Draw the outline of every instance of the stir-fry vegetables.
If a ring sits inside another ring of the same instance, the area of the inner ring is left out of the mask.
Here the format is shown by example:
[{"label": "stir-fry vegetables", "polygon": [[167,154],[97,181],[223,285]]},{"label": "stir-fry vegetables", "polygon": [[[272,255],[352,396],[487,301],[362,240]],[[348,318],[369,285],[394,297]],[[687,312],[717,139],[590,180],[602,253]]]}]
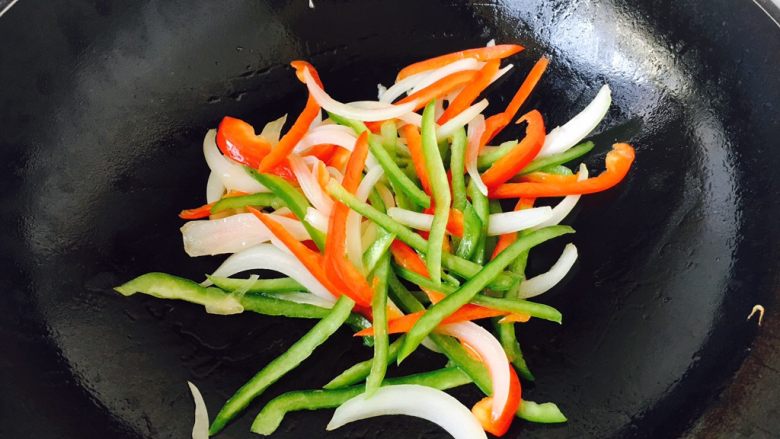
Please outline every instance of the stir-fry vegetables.
[{"label": "stir-fry vegetables", "polygon": [[[567,421],[556,404],[524,400],[521,382],[534,380],[517,338],[518,324],[537,319],[562,324],[562,313],[550,306],[530,300],[560,285],[579,258],[574,243],[567,243],[548,271],[527,278],[525,266],[534,247],[575,232],[570,226],[560,225],[583,195],[609,190],[625,179],[636,157],[633,146],[617,142],[605,157],[605,169],[591,177],[584,163],[575,170],[571,163],[595,148],[585,137],[600,125],[611,104],[610,88],[603,84],[593,101],[566,123],[548,132],[541,109],[523,108],[551,62],[544,56],[534,64],[505,108],[486,116],[489,101],[480,97],[513,66],[500,64],[523,49],[519,44],[489,45],[422,60],[402,69],[391,87],[379,86],[378,101],[341,102],[327,92],[318,72],[306,61],[292,61],[295,74],[309,92],[305,107],[285,132],[286,114],[258,130],[236,117],[226,117],[204,137],[203,154],[210,169],[204,206],[181,210],[184,250],[191,256],[231,254],[202,284],[165,273],[147,273],[115,288],[122,295],[140,294],[203,305],[207,313],[227,315],[248,311],[266,315],[319,320],[310,331],[277,358],[266,365],[226,402],[207,429],[208,417],[201,393],[190,383],[197,410],[193,438],[218,434],[269,386],[291,372],[344,325],[373,349],[373,357],[350,367],[317,390],[295,391],[276,396],[258,413],[251,430],[264,436],[274,433],[288,411],[336,408],[327,430],[364,418],[394,414],[428,418],[459,439],[505,435],[517,417],[530,422],[554,423]],[[415,354],[421,344],[449,360],[445,369],[386,379],[394,365]],[[443,391],[473,382],[486,396],[470,409]],[[512,121],[520,125],[521,136],[490,145]],[[267,279],[233,276],[257,270],[279,272],[283,277]],[[544,198],[563,198],[548,206]],[[492,318],[492,326],[475,322]]]}]

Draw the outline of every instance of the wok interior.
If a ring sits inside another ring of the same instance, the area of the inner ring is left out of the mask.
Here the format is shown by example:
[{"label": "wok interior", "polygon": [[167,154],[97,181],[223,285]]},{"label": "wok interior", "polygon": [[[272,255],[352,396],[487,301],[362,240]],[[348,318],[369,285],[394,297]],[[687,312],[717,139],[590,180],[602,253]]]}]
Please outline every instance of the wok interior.
[{"label": "wok interior", "polygon": [[[745,313],[766,294],[776,262],[768,213],[777,206],[755,200],[765,182],[754,174],[778,161],[776,153],[767,160],[758,146],[778,124],[767,115],[740,112],[749,103],[771,102],[777,91],[761,90],[761,79],[771,82],[771,73],[760,70],[748,78],[707,49],[714,43],[683,28],[683,17],[696,13],[695,7],[613,3],[505,2],[471,6],[432,2],[317,2],[311,11],[304,2],[230,3],[199,1],[124,6],[110,2],[54,2],[47,12],[21,1],[0,30],[43,56],[1,43],[12,68],[2,71],[8,100],[16,105],[1,110],[17,130],[2,134],[3,157],[20,171],[12,177],[17,191],[5,197],[22,216],[4,242],[18,257],[11,280],[26,286],[11,297],[29,340],[29,369],[18,378],[33,399],[46,397],[53,424],[65,435],[85,434],[76,420],[88,415],[96,421],[90,429],[117,437],[186,437],[192,408],[184,381],[197,382],[212,412],[244,381],[303,334],[312,323],[251,315],[224,317],[207,315],[196,306],[137,297],[123,300],[109,288],[144,271],[164,271],[197,279],[217,266],[219,258],[188,259],[181,248],[177,211],[203,203],[207,171],[200,149],[201,138],[224,114],[243,118],[256,125],[302,108],[306,93],[285,63],[303,57],[318,67],[328,92],[341,101],[374,98],[377,80],[388,86],[399,68],[411,61],[496,40],[526,45],[510,75],[489,91],[490,112],[502,108],[534,61],[544,53],[553,59],[547,75],[525,108],[539,108],[549,129],[563,123],[590,101],[603,82],[613,87],[613,106],[595,138],[597,148],[586,160],[592,171],[603,169],[603,158],[612,141],[630,141],[637,146],[637,163],[625,183],[607,193],[585,197],[571,218],[581,259],[565,283],[540,299],[564,312],[563,326],[539,321],[520,326],[519,338],[538,381],[524,388],[525,399],[558,402],[571,422],[551,428],[517,423],[511,433],[535,437],[670,437],[681,433],[695,420],[743,360],[755,330],[744,322]],[[293,389],[315,388],[370,352],[344,331],[266,395]],[[439,431],[422,421],[383,419],[356,423],[326,437],[361,436],[380,428],[382,438]],[[321,436],[330,412],[291,414],[278,437]],[[531,273],[545,271],[568,238],[532,252]],[[422,352],[396,373],[441,367],[442,359]],[[50,35],[31,35],[22,23],[26,17],[53,31]],[[265,396],[229,432],[242,435]],[[470,405],[479,395],[474,388],[455,391]],[[22,431],[45,437],[51,431],[29,424]],[[10,416],[31,416],[25,407],[15,407]],[[753,11],[741,10],[736,19],[753,19]]]}]

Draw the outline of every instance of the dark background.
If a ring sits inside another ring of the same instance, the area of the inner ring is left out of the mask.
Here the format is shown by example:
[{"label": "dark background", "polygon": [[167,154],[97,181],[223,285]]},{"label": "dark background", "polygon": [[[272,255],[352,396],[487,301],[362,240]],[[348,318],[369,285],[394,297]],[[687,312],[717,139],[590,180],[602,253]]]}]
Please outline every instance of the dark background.
[{"label": "dark background", "polygon": [[[623,185],[607,193],[585,197],[571,218],[581,259],[565,284],[540,299],[563,310],[564,326],[535,321],[521,327],[520,338],[538,382],[524,387],[525,399],[558,402],[571,421],[563,426],[537,426],[518,421],[507,437],[559,438],[580,437],[773,437],[778,436],[779,328],[773,306],[778,293],[780,162],[780,29],[750,1],[514,1],[450,2],[316,1],[312,11],[304,1],[23,1],[0,19],[0,375],[0,436],[12,438],[179,438],[189,436],[193,407],[185,381],[198,384],[213,415],[238,386],[305,332],[313,323],[250,315],[216,317],[195,306],[140,297],[121,298],[109,288],[144,272],[156,270],[197,278],[217,267],[220,258],[189,259],[181,249],[177,211],[202,204],[207,172],[200,146],[204,133],[227,113],[259,125],[284,113],[298,113],[307,95],[286,64],[297,57],[312,61],[332,95],[342,101],[375,97],[377,80],[388,85],[399,68],[421,58],[483,44],[488,40],[523,43],[528,49],[512,60],[516,69],[489,92],[490,112],[502,107],[539,55],[551,56],[551,67],[527,107],[539,107],[549,128],[567,121],[607,82],[613,89],[613,106],[595,138],[598,148],[585,162],[598,171],[611,142],[626,139],[637,145],[637,164]],[[317,387],[370,352],[343,330],[296,371],[272,388],[220,437],[249,437],[248,426],[262,403],[285,390]],[[329,411],[288,415],[275,437],[441,437],[441,429],[413,418],[388,417],[359,422],[325,435]],[[546,270],[566,241],[549,244],[532,255],[531,273]],[[422,352],[393,374],[441,367],[442,359]],[[744,319],[756,302],[768,308],[763,328]],[[470,406],[480,395],[469,385],[453,392]]]}]

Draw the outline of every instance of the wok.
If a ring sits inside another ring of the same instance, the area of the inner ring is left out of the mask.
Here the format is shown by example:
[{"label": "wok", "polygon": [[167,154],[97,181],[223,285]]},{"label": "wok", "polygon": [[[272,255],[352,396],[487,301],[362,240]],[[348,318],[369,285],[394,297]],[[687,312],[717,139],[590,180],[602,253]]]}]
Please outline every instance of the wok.
[{"label": "wok", "polygon": [[[550,128],[564,122],[586,104],[605,81],[612,87],[614,104],[594,139],[599,146],[586,162],[596,170],[613,140],[629,140],[637,146],[637,163],[626,181],[613,191],[584,198],[572,218],[581,258],[567,282],[541,299],[564,312],[563,326],[538,321],[521,326],[519,337],[538,381],[524,387],[526,399],[557,402],[570,419],[564,425],[544,426],[517,422],[507,437],[546,438],[756,438],[780,436],[780,346],[776,299],[780,290],[780,176],[780,30],[758,5],[746,0],[606,1],[317,1],[311,10],[305,1],[199,1],[24,0],[0,18],[0,249],[0,436],[6,438],[188,438],[193,408],[185,380],[198,384],[213,414],[236,388],[305,332],[313,323],[253,315],[224,317],[204,314],[201,307],[143,297],[122,298],[110,288],[146,271],[164,271],[198,279],[218,265],[220,258],[188,258],[182,250],[177,211],[203,203],[207,169],[200,152],[202,136],[226,114],[257,124],[302,109],[306,94],[286,62],[303,57],[317,66],[331,94],[343,101],[371,98],[379,81],[388,84],[400,67],[421,58],[496,41],[521,43],[528,49],[513,59],[516,71],[489,93],[492,108],[501,108],[537,57],[550,55],[552,65],[528,106],[540,108]],[[249,437],[248,424],[265,401],[286,390],[319,387],[348,365],[371,354],[344,330],[288,378],[270,388],[222,438]],[[330,411],[290,414],[275,437],[441,437],[444,432],[423,420],[393,417],[362,421],[328,434],[324,430]],[[442,366],[441,358],[421,352],[395,374]],[[559,249],[556,242],[533,255],[530,272],[545,270]],[[767,308],[763,327],[745,318],[755,303]],[[464,401],[476,401],[478,391],[469,385],[454,392]]]}]

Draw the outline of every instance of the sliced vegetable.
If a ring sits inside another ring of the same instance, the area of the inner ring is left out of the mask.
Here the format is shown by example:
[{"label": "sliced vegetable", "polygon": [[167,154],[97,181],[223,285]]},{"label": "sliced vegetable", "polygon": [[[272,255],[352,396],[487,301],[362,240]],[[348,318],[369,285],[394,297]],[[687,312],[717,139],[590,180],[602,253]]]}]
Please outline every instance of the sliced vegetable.
[{"label": "sliced vegetable", "polygon": [[195,405],[195,417],[193,425],[192,434],[192,439],[208,439],[209,434],[208,430],[209,426],[208,414],[206,405],[201,393],[197,387],[192,383],[188,381],[187,384],[192,394]]},{"label": "sliced vegetable", "polygon": [[379,164],[383,169],[395,191],[397,192],[401,191],[405,193],[408,198],[417,205],[424,208],[430,206],[430,197],[415,184],[398,166],[384,148],[378,138],[371,136],[369,139],[369,145],[371,152],[376,158]]},{"label": "sliced vegetable", "polygon": [[533,109],[518,121],[527,121],[526,136],[520,142],[505,155],[494,162],[481,176],[483,184],[490,189],[507,181],[524,168],[539,153],[545,138],[544,124],[540,113]]},{"label": "sliced vegetable", "polygon": [[[293,411],[308,410],[315,410],[338,407],[348,400],[361,394],[365,390],[364,386],[353,386],[345,388],[332,390],[314,390],[289,392],[281,395],[268,402],[255,419],[252,425],[252,431],[258,434],[269,435],[276,431],[286,414]],[[407,376],[387,379],[382,384],[386,385],[415,384],[442,390],[458,387],[469,383],[471,379],[456,367],[448,367],[434,371],[415,374]]]},{"label": "sliced vegetable", "polygon": [[258,167],[262,159],[271,151],[272,145],[268,140],[256,134],[254,128],[249,124],[237,118],[226,116],[221,121],[217,132],[216,143],[224,155],[239,163],[255,168]]},{"label": "sliced vegetable", "polygon": [[388,301],[387,297],[388,275],[390,268],[390,260],[386,253],[374,270],[373,281],[372,316],[374,330],[372,334],[374,338],[374,360],[368,377],[366,383],[366,396],[371,396],[376,392],[384,379],[387,367],[387,361],[389,345],[387,325],[388,321],[386,310]]},{"label": "sliced vegetable", "polygon": [[479,423],[469,410],[453,397],[441,391],[430,387],[412,384],[401,384],[382,387],[370,398],[365,395],[359,395],[347,401],[337,408],[326,429],[330,431],[354,421],[384,415],[403,415],[412,416],[428,420],[440,426],[456,439],[468,439],[487,438]]},{"label": "sliced vegetable", "polygon": [[282,200],[290,210],[303,224],[312,239],[320,250],[324,249],[325,239],[324,234],[306,221],[306,215],[309,204],[304,195],[303,195],[288,182],[279,177],[267,174],[260,173],[250,168],[245,168],[251,177],[266,187]]},{"label": "sliced vegetable", "polygon": [[546,157],[537,158],[530,162],[518,175],[522,175],[537,171],[551,166],[560,165],[574,160],[590,152],[594,147],[594,142],[587,141],[561,153],[550,155]]},{"label": "sliced vegetable", "polygon": [[[406,358],[433,329],[440,324],[442,320],[473,299],[477,293],[487,286],[507,266],[521,253],[543,242],[558,236],[574,232],[571,228],[564,226],[555,226],[532,232],[513,243],[508,247],[474,276],[461,286],[459,290],[431,306],[428,311],[415,325],[405,338],[398,356],[399,362]],[[495,302],[502,300],[483,297],[476,303],[486,305],[492,302],[494,306],[500,304]]]},{"label": "sliced vegetable", "polygon": [[539,154],[541,157],[545,157],[563,152],[576,145],[592,131],[596,128],[606,114],[611,103],[611,91],[608,85],[604,84],[600,89],[593,101],[586,106],[582,111],[565,124],[555,128],[547,135],[544,145]]},{"label": "sliced vegetable", "polygon": [[422,72],[431,70],[451,63],[459,59],[472,58],[482,62],[506,58],[523,50],[523,46],[511,44],[504,44],[487,47],[465,50],[439,56],[422,61],[414,63],[406,67],[399,72],[396,79],[399,81],[411,75]]},{"label": "sliced vegetable", "polygon": [[314,327],[283,354],[272,361],[262,369],[229,399],[216,416],[209,430],[209,435],[215,435],[225,427],[235,416],[246,408],[250,402],[258,396],[269,386],[302,363],[316,348],[327,340],[347,319],[354,304],[348,297],[341,297],[328,316],[318,322]]},{"label": "sliced vegetable", "polygon": [[613,146],[613,150],[608,153],[606,159],[606,170],[598,176],[582,181],[574,181],[543,183],[532,182],[512,183],[505,183],[489,193],[491,198],[540,197],[552,197],[579,194],[588,194],[606,190],[618,184],[627,175],[635,156],[634,150],[630,145],[618,143]]}]

